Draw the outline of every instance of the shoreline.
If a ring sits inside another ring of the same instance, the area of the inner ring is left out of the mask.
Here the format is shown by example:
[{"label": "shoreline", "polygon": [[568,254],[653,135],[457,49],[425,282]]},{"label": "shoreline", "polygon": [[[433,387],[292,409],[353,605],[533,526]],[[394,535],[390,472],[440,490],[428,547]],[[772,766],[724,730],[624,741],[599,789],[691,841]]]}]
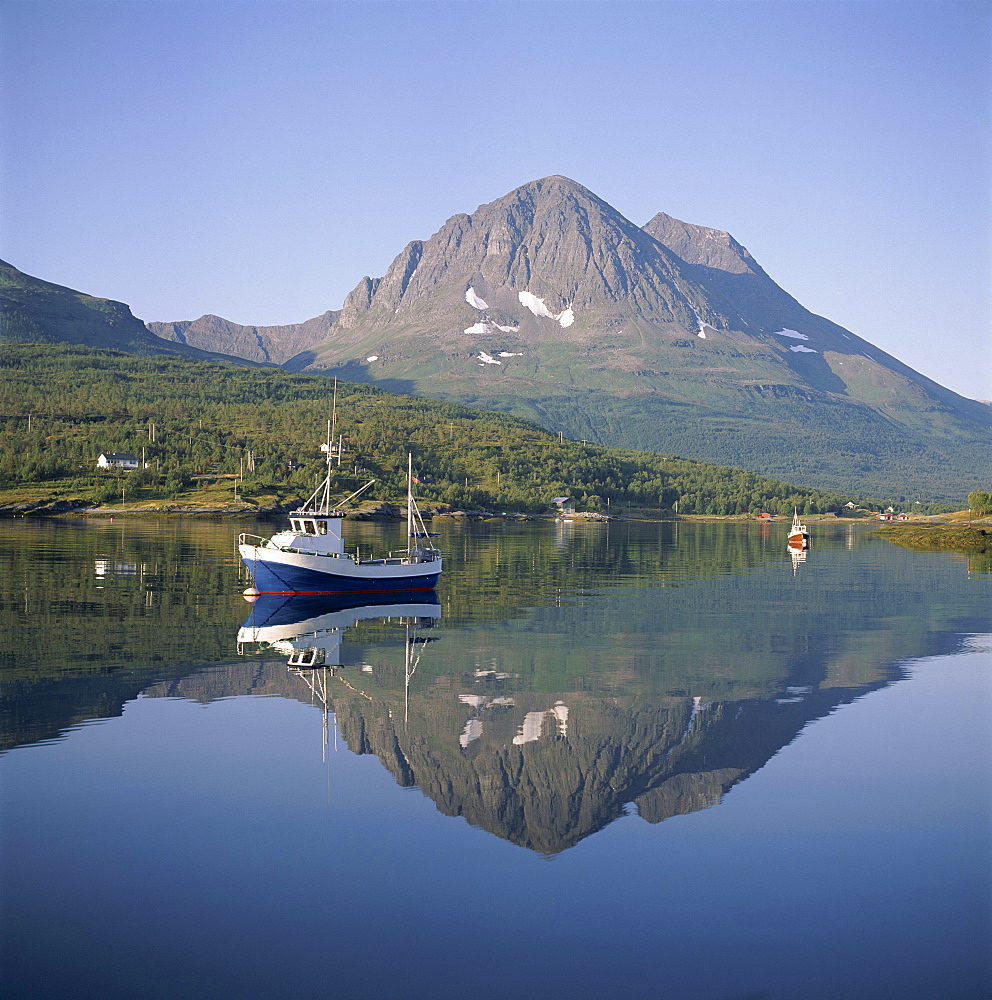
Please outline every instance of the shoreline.
[{"label": "shoreline", "polygon": [[[246,503],[218,505],[155,502],[120,506],[97,506],[80,499],[30,501],[0,505],[0,518],[42,518],[67,516],[102,518],[135,517],[181,517],[211,519],[245,519],[268,520],[284,516],[297,507],[300,500],[261,507]],[[427,507],[424,511],[425,519],[480,521],[538,520],[565,523],[599,523],[611,521],[678,521],[781,525],[789,522],[790,515],[763,517],[747,514],[728,515],[676,514],[670,511],[641,508],[618,514],[605,514],[598,512],[576,512],[565,517],[555,513],[533,513],[506,511],[434,509]],[[804,515],[804,520],[810,524],[863,525],[879,528],[905,527],[915,525],[923,527],[960,527],[966,519],[959,514],[921,515],[899,525],[876,521],[876,515],[846,516],[825,513]],[[385,502],[377,502],[345,513],[345,520],[387,521],[402,520],[403,514],[398,505]],[[971,518],[975,524],[989,524],[992,518]]]}]

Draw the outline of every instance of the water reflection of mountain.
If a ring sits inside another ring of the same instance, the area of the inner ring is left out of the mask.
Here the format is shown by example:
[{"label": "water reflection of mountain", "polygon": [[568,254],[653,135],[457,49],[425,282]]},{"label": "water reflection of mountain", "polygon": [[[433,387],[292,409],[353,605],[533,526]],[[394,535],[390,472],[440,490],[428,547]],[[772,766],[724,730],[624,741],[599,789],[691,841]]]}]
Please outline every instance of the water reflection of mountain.
[{"label": "water reflection of mountain", "polygon": [[[703,526],[596,526],[563,538],[543,526],[461,528],[448,540],[456,551],[440,600],[444,615],[411,680],[408,624],[370,611],[347,623],[321,619],[345,609],[287,610],[280,642],[291,641],[292,622],[308,622],[299,634],[338,632],[324,648],[324,664],[339,665],[326,686],[339,730],[353,751],[376,754],[402,786],[418,785],[443,811],[537,852],[564,851],[613,820],[632,804],[651,823],[710,805],[763,764],[810,720],[899,677],[899,660],[954,651],[961,633],[988,631],[988,610],[955,557],[899,550],[859,534],[822,536],[797,576],[778,535]],[[188,535],[171,523],[163,540],[156,526],[0,527],[0,722],[6,747],[54,738],[83,719],[113,717],[137,694],[209,700],[236,695],[275,694],[311,703],[315,696],[305,677],[286,668],[286,648],[235,660],[236,623],[262,614],[242,602],[230,526],[198,525]],[[292,648],[302,653],[320,644],[306,642]]]},{"label": "water reflection of mountain", "polygon": [[873,680],[851,687],[784,684],[772,697],[708,702],[699,697],[602,696],[581,691],[562,691],[552,695],[520,690],[519,678],[492,671],[434,678],[405,692],[407,636],[400,621],[375,623],[385,641],[350,650],[349,662],[338,669],[294,670],[281,659],[216,665],[188,677],[151,686],[143,694],[148,697],[180,697],[203,702],[240,695],[279,695],[314,704],[314,685],[306,677],[321,672],[339,732],[353,753],[375,754],[402,787],[418,787],[445,815],[458,816],[506,840],[540,853],[553,854],[569,848],[624,814],[632,802],[643,819],[652,823],[717,804],[729,789],[761,767],[809,722],[897,677],[899,672],[875,670]]},{"label": "water reflection of mountain", "polygon": [[[245,607],[239,595],[246,582],[233,543],[246,525],[175,519],[60,519],[0,519],[0,750],[54,738],[84,720],[120,716],[123,705],[152,683],[176,679],[231,656],[229,622]],[[547,525],[446,525],[444,543],[449,556],[443,599],[446,618],[454,625],[520,617],[534,601],[551,600],[563,587],[617,585],[637,574],[659,580],[686,580],[695,575],[724,574],[761,563],[771,555],[760,535],[719,531],[708,544],[689,531],[676,546],[675,525],[653,525],[647,532],[614,526],[575,531],[565,545]],[[354,524],[348,532],[366,552],[398,547],[401,527]]]},{"label": "water reflection of mountain", "polygon": [[726,791],[765,764],[812,719],[828,714],[834,707],[886,682],[859,688],[811,691],[778,699],[707,703],[697,698],[672,698],[647,703],[637,700],[595,698],[583,693],[563,693],[552,703],[538,696],[491,695],[461,728],[449,709],[450,697],[411,699],[409,724],[379,705],[337,693],[333,701],[339,728],[352,750],[375,753],[402,786],[418,786],[447,815],[460,816],[489,832],[534,851],[551,854],[565,850],[620,817],[633,802],[642,818],[652,823],[717,804]]},{"label": "water reflection of mountain", "polygon": [[[582,635],[564,647],[572,656],[572,670],[552,673],[561,683],[549,688],[532,660],[543,650],[535,635],[581,627],[593,635],[608,620],[622,621],[624,646],[645,655],[643,640],[665,641],[659,608],[664,605],[675,635],[687,628],[683,603],[702,600],[688,589],[654,596],[654,609],[623,617],[632,595],[604,595],[570,606],[531,609],[531,620],[505,629],[497,640],[487,631],[441,630],[440,641],[428,651],[411,686],[411,624],[431,621],[414,606],[351,609],[292,600],[257,608],[239,632],[293,658],[321,643],[333,653],[321,682],[341,734],[354,753],[374,753],[402,786],[418,786],[444,814],[456,816],[523,847],[548,855],[565,850],[619,817],[633,804],[642,818],[651,823],[716,804],[729,789],[762,766],[810,721],[898,677],[899,632],[881,650],[839,630],[832,636],[795,635],[795,622],[763,623],[770,644],[762,647],[762,669],[755,669],[742,649],[736,669],[708,669],[705,644],[693,653],[691,644],[678,643],[684,669],[664,664],[663,650],[655,650],[654,667],[628,673],[617,668],[615,648],[606,671],[599,671]],[[201,700],[265,691],[312,702],[313,692],[297,671],[267,661],[264,667],[223,668],[148,690],[145,694],[192,697]],[[774,603],[767,583],[751,596],[756,603]],[[755,611],[740,593],[734,605],[751,616]],[[341,644],[339,630],[351,628],[349,643]],[[905,649],[920,653],[918,634]],[[726,598],[729,581],[713,584]],[[545,647],[560,653],[560,643]]]}]

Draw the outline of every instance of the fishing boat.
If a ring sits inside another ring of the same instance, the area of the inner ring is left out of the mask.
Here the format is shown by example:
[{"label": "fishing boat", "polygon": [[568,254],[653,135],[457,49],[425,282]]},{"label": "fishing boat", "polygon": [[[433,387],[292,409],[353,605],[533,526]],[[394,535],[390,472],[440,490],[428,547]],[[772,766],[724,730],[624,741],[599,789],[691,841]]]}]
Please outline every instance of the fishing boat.
[{"label": "fishing boat", "polygon": [[794,507],[794,516],[788,536],[788,545],[792,548],[804,549],[808,547],[809,543],[809,533],[807,527],[800,520],[797,509]]},{"label": "fishing boat", "polygon": [[407,523],[407,548],[382,558],[362,558],[360,553],[346,553],[342,530],[345,507],[373,485],[374,479],[332,507],[330,500],[331,437],[329,433],[327,452],[327,476],[303,506],[288,515],[290,527],[267,538],[247,533],[239,535],[239,556],[251,572],[253,585],[245,591],[246,596],[269,594],[377,594],[434,590],[442,570],[442,555],[428,539],[435,537],[427,531],[413,495],[412,456],[408,456]]}]

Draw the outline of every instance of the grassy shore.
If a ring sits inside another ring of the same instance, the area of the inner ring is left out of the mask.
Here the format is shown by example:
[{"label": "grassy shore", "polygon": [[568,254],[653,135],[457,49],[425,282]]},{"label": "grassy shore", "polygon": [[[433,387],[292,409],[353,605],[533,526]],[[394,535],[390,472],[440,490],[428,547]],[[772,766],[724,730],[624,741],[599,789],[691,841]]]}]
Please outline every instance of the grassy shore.
[{"label": "grassy shore", "polygon": [[913,524],[889,525],[877,529],[877,534],[896,544],[906,548],[922,550],[944,550],[972,554],[992,554],[992,525],[986,521],[981,523],[961,524]]}]

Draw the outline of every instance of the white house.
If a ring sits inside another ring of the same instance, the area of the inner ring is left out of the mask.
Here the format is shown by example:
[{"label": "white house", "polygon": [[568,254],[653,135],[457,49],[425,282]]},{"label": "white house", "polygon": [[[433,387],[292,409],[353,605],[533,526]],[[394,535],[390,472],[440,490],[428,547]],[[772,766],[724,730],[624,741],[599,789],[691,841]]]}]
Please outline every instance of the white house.
[{"label": "white house", "polygon": [[127,471],[133,471],[139,469],[139,461],[136,455],[124,453],[102,453],[99,457],[97,463],[97,467],[103,469],[109,469],[113,468],[120,469]]}]

